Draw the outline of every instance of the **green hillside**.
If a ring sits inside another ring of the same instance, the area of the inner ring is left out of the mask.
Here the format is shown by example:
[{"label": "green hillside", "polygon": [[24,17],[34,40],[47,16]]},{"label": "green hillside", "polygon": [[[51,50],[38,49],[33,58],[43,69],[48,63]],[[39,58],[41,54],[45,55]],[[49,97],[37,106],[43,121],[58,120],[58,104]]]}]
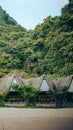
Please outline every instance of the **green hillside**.
[{"label": "green hillside", "polygon": [[69,4],[65,6],[62,10],[62,12],[61,16],[57,17],[52,17],[50,16],[45,19],[44,20],[42,24],[35,26],[37,27],[33,30],[29,30],[29,31],[26,29],[17,24],[17,22],[11,17],[0,7],[0,77],[12,71],[13,70],[17,70],[28,73],[29,76],[35,76],[40,75],[44,73],[55,77],[66,76],[72,74],[73,74],[73,0],[69,0]]}]

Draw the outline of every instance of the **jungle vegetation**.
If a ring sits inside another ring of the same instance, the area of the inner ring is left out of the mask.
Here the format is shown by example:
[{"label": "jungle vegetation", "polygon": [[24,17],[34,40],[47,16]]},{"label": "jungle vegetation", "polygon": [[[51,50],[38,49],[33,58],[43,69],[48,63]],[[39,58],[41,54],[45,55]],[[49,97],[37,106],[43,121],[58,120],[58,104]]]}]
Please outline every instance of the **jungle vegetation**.
[{"label": "jungle vegetation", "polygon": [[3,7],[0,7],[0,77],[4,76],[6,74],[11,72],[12,71],[17,70],[26,74],[33,77],[38,76],[44,73],[45,74],[50,75],[54,77],[60,77],[69,75],[73,74],[73,0],[69,0],[69,2],[61,11],[61,16],[57,16],[53,17],[49,16],[43,20],[43,23],[37,25],[34,30],[28,30],[20,25],[1,8]]}]

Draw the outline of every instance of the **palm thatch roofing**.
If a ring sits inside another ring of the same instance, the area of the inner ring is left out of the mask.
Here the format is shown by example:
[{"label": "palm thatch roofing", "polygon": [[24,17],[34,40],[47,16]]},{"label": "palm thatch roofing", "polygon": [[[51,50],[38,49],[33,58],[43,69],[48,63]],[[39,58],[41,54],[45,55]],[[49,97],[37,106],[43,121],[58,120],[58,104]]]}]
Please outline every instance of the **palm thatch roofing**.
[{"label": "palm thatch roofing", "polygon": [[58,87],[60,88],[58,89],[61,89],[65,87],[69,89],[73,79],[73,75],[71,75],[69,76],[56,81],[54,81],[54,84]]},{"label": "palm thatch roofing", "polygon": [[37,89],[40,89],[43,79],[45,79],[47,83],[49,88],[52,88],[54,83],[52,79],[47,77],[46,75],[42,75],[42,76],[35,78],[32,79],[30,83],[31,83],[31,85]]},{"label": "palm thatch roofing", "polygon": [[16,80],[17,84],[23,86],[21,85],[28,84],[29,84],[29,81],[17,75],[13,74],[10,76],[4,77],[0,79],[0,91],[3,92],[4,92],[10,89],[10,87],[13,83],[14,77]]},{"label": "palm thatch roofing", "polygon": [[28,79],[25,79],[18,75],[13,74],[9,76],[6,76],[0,79],[0,92],[4,92],[8,91],[13,83],[14,77],[16,80],[17,84],[21,86],[26,85],[30,85],[37,89],[40,89],[41,85],[43,80],[45,79],[47,83],[49,88],[52,89],[55,84],[59,89],[60,89],[64,87],[67,87],[69,89],[70,86],[73,78],[73,75],[69,76],[65,78],[63,78],[59,80],[54,81],[54,80],[50,78],[45,75],[42,75],[42,76],[27,80]]}]

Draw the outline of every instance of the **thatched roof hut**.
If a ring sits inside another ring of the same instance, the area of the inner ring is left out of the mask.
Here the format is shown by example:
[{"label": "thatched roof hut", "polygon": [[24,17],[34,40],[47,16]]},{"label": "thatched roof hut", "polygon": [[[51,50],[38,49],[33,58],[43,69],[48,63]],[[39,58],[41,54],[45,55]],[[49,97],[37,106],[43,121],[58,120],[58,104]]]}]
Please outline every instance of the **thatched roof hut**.
[{"label": "thatched roof hut", "polygon": [[54,83],[53,84],[53,80],[52,79],[47,77],[46,75],[42,75],[42,76],[35,78],[31,80],[31,85],[37,89],[40,89],[42,91],[48,91],[50,87],[51,88],[52,88]]},{"label": "thatched roof hut", "polygon": [[53,88],[54,84],[55,85],[57,86],[59,90],[63,88],[63,87],[67,87],[68,89],[68,91],[73,92],[73,75],[69,76],[65,78],[63,78],[59,80],[54,81],[54,80],[50,78],[45,75],[42,75],[42,76],[27,80],[28,79],[25,79],[18,75],[12,74],[13,75],[6,76],[0,79],[0,92],[4,92],[8,90],[10,90],[11,85],[16,84],[21,85],[19,86],[27,85],[31,85],[37,89],[41,90],[42,91],[48,91],[48,90]]},{"label": "thatched roof hut", "polygon": [[68,88],[68,91],[73,92],[73,75],[70,75],[70,76],[63,78],[54,82],[58,87],[60,89],[64,88],[64,87]]},{"label": "thatched roof hut", "polygon": [[20,85],[21,86],[25,84],[29,84],[28,80],[24,79],[18,75],[12,74],[12,75],[4,77],[0,79],[0,91],[3,91],[4,92],[10,89],[11,85],[16,84]]}]

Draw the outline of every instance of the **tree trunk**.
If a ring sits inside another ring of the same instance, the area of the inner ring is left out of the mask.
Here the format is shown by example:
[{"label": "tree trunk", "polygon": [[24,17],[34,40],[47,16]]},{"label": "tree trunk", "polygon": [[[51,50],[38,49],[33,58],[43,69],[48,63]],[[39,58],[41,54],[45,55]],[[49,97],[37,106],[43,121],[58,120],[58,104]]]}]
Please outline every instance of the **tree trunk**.
[{"label": "tree trunk", "polygon": [[26,106],[29,106],[29,99],[26,99]]}]

